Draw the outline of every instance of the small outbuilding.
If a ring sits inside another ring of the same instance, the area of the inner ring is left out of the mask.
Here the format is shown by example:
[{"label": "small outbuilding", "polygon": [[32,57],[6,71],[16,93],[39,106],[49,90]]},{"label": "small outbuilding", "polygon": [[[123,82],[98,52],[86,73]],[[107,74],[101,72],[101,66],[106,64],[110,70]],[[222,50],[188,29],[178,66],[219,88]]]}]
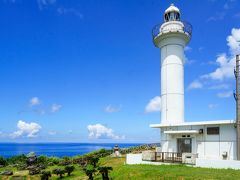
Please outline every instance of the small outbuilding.
[{"label": "small outbuilding", "polygon": [[159,128],[161,133],[161,148],[162,152],[169,152],[188,153],[197,154],[198,159],[199,158],[213,159],[232,160],[236,159],[236,131],[235,122],[232,120],[221,120],[217,121],[212,121],[190,122],[186,122],[178,124],[153,124],[149,126],[152,128]]}]

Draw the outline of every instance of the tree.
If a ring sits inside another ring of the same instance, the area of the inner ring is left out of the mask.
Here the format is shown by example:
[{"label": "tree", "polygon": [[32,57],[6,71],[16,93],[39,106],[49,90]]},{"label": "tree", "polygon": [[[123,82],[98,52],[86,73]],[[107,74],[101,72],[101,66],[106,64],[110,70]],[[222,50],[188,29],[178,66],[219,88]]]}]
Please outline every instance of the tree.
[{"label": "tree", "polygon": [[102,180],[109,180],[108,174],[110,170],[114,170],[113,169],[112,167],[102,166],[103,167],[99,167],[98,169],[102,176]]},{"label": "tree", "polygon": [[9,164],[13,165],[20,164],[26,164],[27,157],[23,154],[22,155],[14,156],[13,156],[9,158],[7,158],[8,165]]},{"label": "tree", "polygon": [[98,160],[99,162],[99,157],[93,156],[91,157],[89,157],[88,161],[90,164],[94,166],[95,169],[97,166]]},{"label": "tree", "polygon": [[65,170],[67,173],[69,177],[73,171],[74,171],[75,167],[71,165],[67,165],[69,166],[65,166]]},{"label": "tree", "polygon": [[2,166],[6,166],[7,165],[7,161],[4,157],[0,156],[0,165]]},{"label": "tree", "polygon": [[33,175],[38,174],[41,172],[40,168],[37,166],[30,166],[26,168],[29,170],[29,175]]},{"label": "tree", "polygon": [[89,164],[87,166],[83,168],[84,171],[87,176],[88,176],[89,180],[93,180],[93,175],[95,171],[96,173],[96,170],[93,165]]},{"label": "tree", "polygon": [[58,168],[56,170],[55,168],[52,172],[52,173],[57,175],[60,176],[61,179],[65,173],[65,170]]},{"label": "tree", "polygon": [[40,164],[47,165],[48,161],[48,158],[45,156],[39,156],[37,159],[37,164]]},{"label": "tree", "polygon": [[50,176],[51,178],[51,172],[49,171],[42,171],[41,178],[41,180],[48,180],[49,178]]}]

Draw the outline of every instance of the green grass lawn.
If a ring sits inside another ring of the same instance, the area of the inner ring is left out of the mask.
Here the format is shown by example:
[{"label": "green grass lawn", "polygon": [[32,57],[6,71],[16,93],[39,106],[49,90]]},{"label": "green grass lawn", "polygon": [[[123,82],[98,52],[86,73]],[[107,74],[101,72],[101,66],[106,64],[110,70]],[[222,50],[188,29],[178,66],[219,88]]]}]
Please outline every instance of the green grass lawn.
[{"label": "green grass lawn", "polygon": [[[110,172],[110,178],[118,180],[126,180],[130,179],[135,180],[142,180],[147,179],[145,180],[172,179],[186,180],[195,179],[216,179],[216,180],[220,179],[227,180],[227,179],[232,180],[237,179],[235,180],[240,180],[240,170],[224,169],[219,169],[199,168],[191,167],[183,165],[125,165],[125,158],[113,158],[107,157],[100,160],[100,165],[105,166],[109,166],[113,167],[113,171]],[[12,177],[6,177],[0,176],[0,180],[16,179],[20,179],[13,177],[16,176],[20,176],[27,180],[37,180],[41,178],[38,175],[34,176],[29,176],[27,171],[18,171],[14,168],[6,167],[4,168],[0,168],[0,172],[5,169],[10,169],[14,170],[14,176]],[[79,166],[75,165],[75,169],[72,176],[68,177],[66,174],[63,179],[67,179],[80,180],[88,179],[83,172]],[[46,169],[50,171],[60,166],[51,166]],[[101,174],[97,174],[94,179],[99,180],[101,179]],[[50,179],[54,180],[55,179],[59,179],[55,174]],[[63,168],[63,166],[60,167]]]}]

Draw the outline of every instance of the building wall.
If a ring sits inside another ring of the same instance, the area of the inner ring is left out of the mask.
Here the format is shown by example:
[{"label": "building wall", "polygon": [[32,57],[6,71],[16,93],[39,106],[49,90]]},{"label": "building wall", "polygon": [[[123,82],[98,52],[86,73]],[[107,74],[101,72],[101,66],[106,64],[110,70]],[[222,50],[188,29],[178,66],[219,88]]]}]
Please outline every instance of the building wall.
[{"label": "building wall", "polygon": [[[229,160],[236,159],[236,129],[233,124],[223,124],[221,125],[202,125],[173,127],[169,127],[161,128],[161,139],[162,151],[165,152],[177,152],[177,138],[182,138],[183,134],[179,134],[172,135],[168,134],[164,134],[164,131],[177,130],[196,130],[203,129],[203,134],[190,134],[190,138],[192,138],[192,153],[197,153],[199,158],[218,159],[227,159]],[[207,127],[219,127],[219,135],[208,135],[207,132]],[[227,152],[227,158],[223,158],[222,153]],[[189,134],[184,134],[186,136]]]},{"label": "building wall", "polygon": [[[196,165],[193,167],[198,167],[215,168],[225,168],[240,169],[240,161],[232,160],[220,160],[206,159],[196,158]],[[167,163],[147,161],[143,161],[142,159],[142,155],[141,153],[139,154],[127,154],[126,159],[126,164],[149,164],[154,165],[169,164]]]}]

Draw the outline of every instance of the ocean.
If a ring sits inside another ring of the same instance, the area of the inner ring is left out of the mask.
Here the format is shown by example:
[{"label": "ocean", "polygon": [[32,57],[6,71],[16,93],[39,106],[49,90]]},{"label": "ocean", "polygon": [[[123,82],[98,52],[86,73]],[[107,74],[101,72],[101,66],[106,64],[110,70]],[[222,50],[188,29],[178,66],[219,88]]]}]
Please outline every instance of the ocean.
[{"label": "ocean", "polygon": [[125,148],[139,145],[141,144],[134,143],[130,144],[130,143],[123,144],[123,143],[119,144],[119,143],[71,143],[30,143],[32,144],[26,143],[0,143],[0,156],[6,157],[7,158],[13,156],[24,154],[26,154],[30,152],[35,152],[37,156],[38,155],[53,156],[61,157],[66,156],[71,156],[82,155],[90,152],[96,150],[104,148],[105,149],[112,149],[116,144],[121,148]]}]

